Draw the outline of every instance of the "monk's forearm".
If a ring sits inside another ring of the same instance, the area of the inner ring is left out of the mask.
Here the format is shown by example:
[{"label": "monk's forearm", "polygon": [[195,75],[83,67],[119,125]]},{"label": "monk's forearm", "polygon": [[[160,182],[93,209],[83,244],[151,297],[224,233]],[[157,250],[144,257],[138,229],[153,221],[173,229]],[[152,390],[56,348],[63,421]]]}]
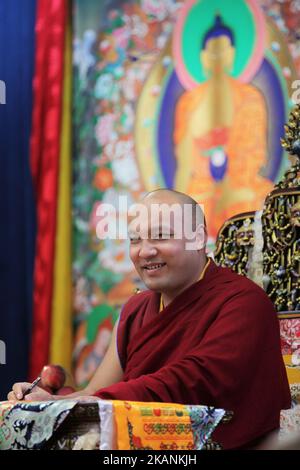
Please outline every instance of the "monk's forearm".
[{"label": "monk's forearm", "polygon": [[161,394],[155,390],[155,382],[153,387],[147,387],[145,381],[141,381],[141,377],[127,382],[120,382],[109,387],[98,390],[94,395],[100,398],[110,400],[120,400],[154,402],[172,402],[171,398],[167,398],[165,392]]},{"label": "monk's forearm", "polygon": [[95,373],[87,387],[84,389],[86,393],[90,395],[94,395],[97,390],[108,387],[122,380],[123,376],[123,371],[120,366],[114,358],[113,359],[109,353],[108,357],[105,357]]},{"label": "monk's forearm", "polygon": [[119,359],[117,349],[117,342],[116,338],[118,325],[118,321],[114,327],[111,341],[110,345],[101,363],[96,370],[92,378],[87,386],[84,390],[86,394],[91,396],[95,394],[97,390],[104,388],[121,381],[123,377],[123,371]]},{"label": "monk's forearm", "polygon": [[202,378],[199,369],[199,365],[192,359],[185,359],[176,364],[166,366],[154,373],[142,376],[136,379],[132,379],[125,382],[120,382],[106,388],[98,390],[95,395],[102,399],[138,401],[147,401],[177,403],[196,404],[205,403],[212,400],[212,390],[203,370]]}]

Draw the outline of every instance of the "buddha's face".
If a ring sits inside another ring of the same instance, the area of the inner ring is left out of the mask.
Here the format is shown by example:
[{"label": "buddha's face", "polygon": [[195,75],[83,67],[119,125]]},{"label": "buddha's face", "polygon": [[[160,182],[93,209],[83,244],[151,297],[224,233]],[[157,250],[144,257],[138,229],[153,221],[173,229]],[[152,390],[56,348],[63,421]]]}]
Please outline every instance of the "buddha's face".
[{"label": "buddha's face", "polygon": [[231,44],[230,38],[225,35],[210,39],[206,42],[205,49],[202,50],[200,54],[200,59],[207,74],[209,75],[217,73],[224,72],[230,73],[232,69],[234,58],[234,48]]}]

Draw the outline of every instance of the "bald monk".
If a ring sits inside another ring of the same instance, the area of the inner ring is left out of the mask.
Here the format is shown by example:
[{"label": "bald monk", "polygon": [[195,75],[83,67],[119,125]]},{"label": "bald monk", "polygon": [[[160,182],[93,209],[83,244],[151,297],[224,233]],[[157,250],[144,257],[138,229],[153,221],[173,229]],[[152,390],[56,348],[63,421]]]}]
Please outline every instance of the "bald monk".
[{"label": "bald monk", "polygon": [[[215,264],[205,253],[206,230],[202,212],[196,202],[184,194],[168,190],[157,190],[146,195],[142,202],[143,211],[132,213],[129,219],[130,257],[139,275],[149,290],[134,295],[124,306],[117,324],[114,329],[110,346],[105,357],[88,386],[84,390],[62,398],[73,398],[91,395],[105,399],[111,399],[208,405],[234,411],[234,416],[230,423],[219,425],[212,438],[221,443],[225,449],[252,447],[263,437],[279,427],[279,415],[281,409],[290,407],[290,392],[280,348],[279,324],[272,303],[262,289],[249,280]],[[26,396],[25,400],[58,399],[37,387],[33,392]],[[20,399],[29,384],[19,382],[8,395],[8,399]],[[175,208],[173,216],[169,217],[160,213],[158,217],[150,217],[156,207]],[[193,210],[184,211],[185,207]]]}]

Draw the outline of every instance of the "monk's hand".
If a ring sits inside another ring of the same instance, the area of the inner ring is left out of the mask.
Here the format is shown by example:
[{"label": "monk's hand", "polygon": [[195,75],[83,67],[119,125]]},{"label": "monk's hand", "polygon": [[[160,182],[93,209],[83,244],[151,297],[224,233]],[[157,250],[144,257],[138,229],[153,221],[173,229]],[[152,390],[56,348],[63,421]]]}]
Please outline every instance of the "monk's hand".
[{"label": "monk's hand", "polygon": [[20,383],[15,383],[12,388],[12,390],[8,393],[7,398],[7,399],[12,401],[21,400],[23,399],[23,395],[28,388],[29,388],[31,384],[27,382],[22,382]]},{"label": "monk's hand", "polygon": [[15,383],[12,388],[7,397],[9,401],[16,401],[20,400],[33,401],[45,401],[54,400],[55,397],[43,389],[37,386],[33,388],[32,392],[24,396],[24,394],[28,389],[31,385],[31,383],[25,382]]},{"label": "monk's hand", "polygon": [[37,401],[52,401],[57,399],[58,398],[54,395],[53,395],[41,388],[36,386],[37,387],[34,387],[33,391],[29,393],[23,397],[23,400],[30,402]]}]

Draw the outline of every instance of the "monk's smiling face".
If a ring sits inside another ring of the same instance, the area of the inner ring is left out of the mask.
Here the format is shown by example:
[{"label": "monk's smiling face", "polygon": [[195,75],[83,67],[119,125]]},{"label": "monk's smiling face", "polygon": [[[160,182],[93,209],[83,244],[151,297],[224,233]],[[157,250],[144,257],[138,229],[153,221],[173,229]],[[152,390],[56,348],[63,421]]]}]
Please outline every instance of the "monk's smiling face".
[{"label": "monk's smiling face", "polygon": [[182,203],[173,193],[163,190],[152,193],[143,200],[137,211],[129,216],[130,257],[140,277],[149,289],[162,293],[165,306],[169,303],[180,293],[192,284],[197,281],[204,266],[206,258],[204,253],[205,239],[205,231],[202,224],[197,232],[193,229],[191,219],[189,224],[182,210]]}]

